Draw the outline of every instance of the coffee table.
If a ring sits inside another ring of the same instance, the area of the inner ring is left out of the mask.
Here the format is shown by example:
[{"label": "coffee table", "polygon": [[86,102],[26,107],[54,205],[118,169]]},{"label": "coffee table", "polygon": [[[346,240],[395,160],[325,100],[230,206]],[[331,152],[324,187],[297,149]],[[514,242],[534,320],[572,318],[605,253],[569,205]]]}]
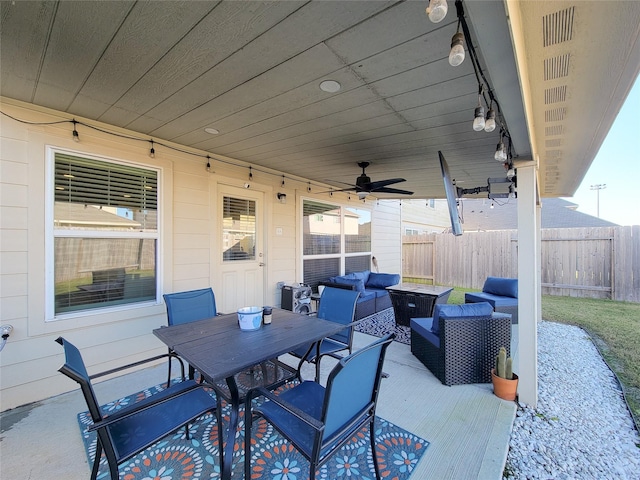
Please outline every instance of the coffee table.
[{"label": "coffee table", "polygon": [[454,289],[450,287],[408,283],[401,283],[387,288],[394,309],[395,319],[397,325],[409,326],[410,318],[431,317],[436,304],[443,303],[447,303],[450,293]]}]

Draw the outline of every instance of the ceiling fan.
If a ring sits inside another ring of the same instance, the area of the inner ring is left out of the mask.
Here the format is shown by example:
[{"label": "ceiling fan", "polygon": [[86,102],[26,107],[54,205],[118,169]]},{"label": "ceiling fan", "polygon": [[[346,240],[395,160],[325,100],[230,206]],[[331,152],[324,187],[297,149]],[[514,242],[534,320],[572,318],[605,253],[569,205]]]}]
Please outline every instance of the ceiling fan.
[{"label": "ceiling fan", "polygon": [[357,177],[355,185],[337,181],[350,187],[337,190],[333,190],[334,192],[345,191],[355,191],[360,199],[364,199],[368,194],[375,193],[386,193],[406,195],[412,195],[414,192],[394,188],[390,188],[387,186],[406,181],[404,178],[396,178],[372,182],[370,177],[366,175],[365,169],[371,164],[368,162],[359,162],[358,165],[362,170],[362,174]]}]

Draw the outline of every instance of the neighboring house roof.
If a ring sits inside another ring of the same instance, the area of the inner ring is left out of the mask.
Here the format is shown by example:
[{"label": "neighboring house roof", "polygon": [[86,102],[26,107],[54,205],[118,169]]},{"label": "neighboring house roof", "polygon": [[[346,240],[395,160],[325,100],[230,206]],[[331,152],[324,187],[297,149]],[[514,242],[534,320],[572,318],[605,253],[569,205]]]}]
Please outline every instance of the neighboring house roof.
[{"label": "neighboring house roof", "polygon": [[[464,221],[463,226],[463,231],[480,231],[517,229],[517,200],[502,199],[498,200],[463,198],[460,213]],[[542,198],[541,223],[542,228],[568,228],[617,226],[617,224],[577,211],[578,205],[561,198]],[[490,208],[493,202],[495,208]]]},{"label": "neighboring house roof", "polygon": [[55,202],[54,210],[55,222],[56,226],[75,227],[120,227],[129,229],[142,227],[140,223],[120,216],[108,211],[111,207],[103,209],[90,205],[86,205],[70,203]]}]

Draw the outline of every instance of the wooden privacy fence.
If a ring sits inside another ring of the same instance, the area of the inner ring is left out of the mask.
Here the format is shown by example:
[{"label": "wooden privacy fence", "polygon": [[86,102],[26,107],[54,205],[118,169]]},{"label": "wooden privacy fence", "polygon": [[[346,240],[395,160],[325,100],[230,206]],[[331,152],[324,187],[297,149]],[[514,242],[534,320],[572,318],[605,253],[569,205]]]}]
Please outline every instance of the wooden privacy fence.
[{"label": "wooden privacy fence", "polygon": [[[541,272],[542,294],[596,298],[609,298],[621,301],[640,302],[640,226],[623,227],[572,228],[562,229],[543,229],[541,237]],[[486,232],[465,232],[462,236],[456,237],[450,234],[432,234],[403,236],[403,277],[405,281],[416,281],[475,289],[481,289],[487,276],[517,277],[517,230]]]}]

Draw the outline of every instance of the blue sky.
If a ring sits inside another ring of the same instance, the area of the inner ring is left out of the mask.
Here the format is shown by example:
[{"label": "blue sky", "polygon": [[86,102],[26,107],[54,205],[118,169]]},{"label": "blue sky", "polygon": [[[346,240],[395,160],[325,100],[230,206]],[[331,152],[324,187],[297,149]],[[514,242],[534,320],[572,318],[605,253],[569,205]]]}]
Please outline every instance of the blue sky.
[{"label": "blue sky", "polygon": [[599,202],[600,218],[622,225],[640,225],[640,79],[636,79],[635,84],[626,100],[586,175],[574,196],[566,199],[579,205],[578,211],[597,216],[597,191],[590,189],[591,185],[606,184],[606,188],[599,191]]}]

